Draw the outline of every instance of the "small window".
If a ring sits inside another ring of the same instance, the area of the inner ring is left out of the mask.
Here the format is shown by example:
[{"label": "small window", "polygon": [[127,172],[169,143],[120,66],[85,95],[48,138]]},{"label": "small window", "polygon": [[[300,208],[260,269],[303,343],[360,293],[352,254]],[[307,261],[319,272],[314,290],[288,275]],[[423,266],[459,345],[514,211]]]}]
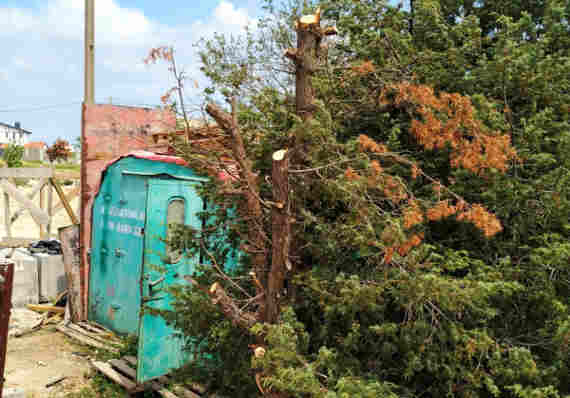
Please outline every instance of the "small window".
[{"label": "small window", "polygon": [[[175,235],[178,228],[182,225],[184,225],[185,215],[185,200],[181,198],[177,198],[170,201],[167,210],[167,241],[170,242]],[[175,249],[169,244],[167,244],[166,253],[169,263],[173,264],[179,262],[183,254],[181,249]]]}]

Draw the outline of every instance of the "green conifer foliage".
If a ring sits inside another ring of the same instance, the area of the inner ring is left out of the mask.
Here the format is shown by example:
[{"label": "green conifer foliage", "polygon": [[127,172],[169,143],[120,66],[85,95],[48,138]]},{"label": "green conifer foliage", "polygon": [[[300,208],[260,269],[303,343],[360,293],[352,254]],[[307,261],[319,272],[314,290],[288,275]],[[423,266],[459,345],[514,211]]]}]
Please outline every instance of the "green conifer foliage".
[{"label": "green conifer foliage", "polygon": [[[258,186],[263,209],[254,222],[243,212],[245,196],[227,193],[245,190],[242,178],[223,184],[213,179],[201,193],[211,206],[203,215],[209,226],[202,231],[181,231],[176,242],[202,254],[203,264],[191,287],[178,291],[174,311],[162,314],[190,338],[196,357],[183,374],[231,397],[273,396],[286,397],[570,397],[570,81],[570,6],[561,0],[509,2],[442,0],[415,0],[402,8],[385,1],[328,0],[284,5],[266,1],[267,19],[242,40],[219,37],[202,45],[203,68],[211,81],[207,96],[240,97],[234,112]],[[263,275],[250,275],[254,254],[247,233],[260,225],[269,243],[272,238],[272,154],[290,143],[293,136],[302,150],[289,167],[292,237],[289,269],[277,322],[253,321],[248,329],[226,317],[207,289],[218,282],[244,313],[257,309],[256,283],[266,284]],[[284,50],[295,45],[294,21],[320,5],[325,23],[335,26],[340,36],[325,41],[312,81],[315,99],[312,119],[297,116],[294,95],[294,65],[282,56]],[[181,144],[178,148],[195,168],[204,170],[232,153],[212,154]],[[238,268],[222,273],[228,258],[240,251]],[[227,209],[237,209],[231,218]]]}]

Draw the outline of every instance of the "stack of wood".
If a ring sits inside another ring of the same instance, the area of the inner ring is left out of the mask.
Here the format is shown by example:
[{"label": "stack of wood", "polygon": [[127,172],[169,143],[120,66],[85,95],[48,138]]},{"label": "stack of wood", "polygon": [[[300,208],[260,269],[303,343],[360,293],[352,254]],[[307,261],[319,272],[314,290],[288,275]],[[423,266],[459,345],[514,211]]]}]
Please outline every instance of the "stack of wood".
[{"label": "stack of wood", "polygon": [[38,330],[42,327],[47,325],[60,323],[63,319],[65,312],[65,308],[67,301],[67,290],[60,293],[52,303],[48,304],[27,304],[26,306],[28,309],[42,314],[41,318],[39,318],[37,322],[26,329],[21,330],[14,334],[15,337],[20,337]]}]

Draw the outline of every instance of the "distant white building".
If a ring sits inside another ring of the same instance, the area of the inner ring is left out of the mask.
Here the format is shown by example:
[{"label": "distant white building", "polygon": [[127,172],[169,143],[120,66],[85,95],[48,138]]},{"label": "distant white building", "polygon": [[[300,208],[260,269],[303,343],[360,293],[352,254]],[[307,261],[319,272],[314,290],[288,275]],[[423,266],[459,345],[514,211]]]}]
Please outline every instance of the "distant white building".
[{"label": "distant white building", "polygon": [[13,126],[0,122],[0,144],[14,144],[23,146],[28,143],[29,137],[32,133],[29,131],[22,129],[19,122],[15,122]]}]

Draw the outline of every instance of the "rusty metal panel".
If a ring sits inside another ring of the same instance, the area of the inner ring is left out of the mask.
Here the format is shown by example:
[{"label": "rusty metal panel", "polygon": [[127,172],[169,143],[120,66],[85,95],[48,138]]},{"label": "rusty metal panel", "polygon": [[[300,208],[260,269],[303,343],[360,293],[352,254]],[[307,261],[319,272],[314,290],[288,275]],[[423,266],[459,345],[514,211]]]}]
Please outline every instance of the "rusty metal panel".
[{"label": "rusty metal panel", "polygon": [[134,150],[144,150],[150,147],[152,135],[161,132],[174,130],[176,124],[175,115],[168,110],[92,104],[84,104],[82,112],[82,126],[81,213],[80,241],[81,255],[81,281],[82,316],[85,317],[87,313],[89,265],[87,254],[91,245],[91,216],[96,187],[101,177],[101,173],[110,160]]},{"label": "rusty metal panel", "polygon": [[2,259],[0,263],[0,398],[2,397],[4,378],[5,362],[7,347],[7,342],[10,316],[12,304],[11,299],[12,295],[12,291],[14,271],[14,263],[4,259]]}]

